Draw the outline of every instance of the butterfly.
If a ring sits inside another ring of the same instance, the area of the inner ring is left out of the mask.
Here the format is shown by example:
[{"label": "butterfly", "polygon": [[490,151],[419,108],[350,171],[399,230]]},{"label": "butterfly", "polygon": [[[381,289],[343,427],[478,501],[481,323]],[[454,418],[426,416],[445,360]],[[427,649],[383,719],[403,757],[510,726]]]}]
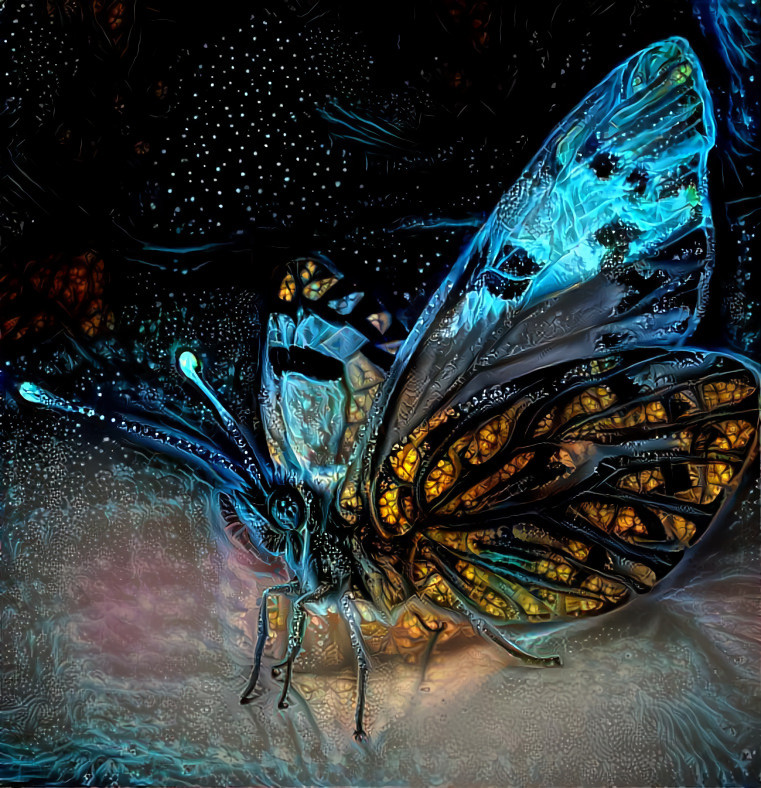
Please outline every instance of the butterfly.
[{"label": "butterfly", "polygon": [[616,68],[558,126],[462,252],[406,337],[395,335],[392,315],[379,307],[358,312],[370,299],[321,258],[296,259],[282,274],[263,336],[259,372],[259,429],[255,433],[235,418],[205,377],[198,352],[186,348],[178,356],[178,368],[215,411],[223,432],[218,441],[171,423],[163,415],[109,411],[62,399],[32,382],[18,388],[27,401],[105,421],[138,441],[195,461],[218,488],[223,511],[242,524],[253,550],[282,558],[291,578],[262,594],[253,668],[241,700],[249,699],[258,683],[268,631],[267,598],[277,593],[291,600],[280,706],[285,706],[309,611],[336,605],[347,625],[358,666],[355,738],[365,740],[364,703],[370,661],[357,609],[364,602],[390,621],[403,607],[425,606],[452,614],[528,665],[558,666],[558,656],[529,654],[510,640],[513,627],[580,619],[617,609],[664,578],[726,509],[757,452],[758,376],[751,363],[732,354],[691,348],[686,344],[705,312],[714,257],[706,162],[715,136],[711,102],[699,62],[685,39],[672,38],[643,49]]}]

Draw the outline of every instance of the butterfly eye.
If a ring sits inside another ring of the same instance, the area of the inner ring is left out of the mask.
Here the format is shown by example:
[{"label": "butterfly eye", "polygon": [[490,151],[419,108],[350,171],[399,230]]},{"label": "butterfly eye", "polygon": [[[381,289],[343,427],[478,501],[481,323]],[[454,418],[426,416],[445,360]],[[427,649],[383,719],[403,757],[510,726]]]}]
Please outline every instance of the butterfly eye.
[{"label": "butterfly eye", "polygon": [[302,523],[303,515],[305,508],[303,500],[297,491],[293,490],[280,490],[273,493],[270,498],[268,507],[271,519],[278,525],[287,530],[298,529]]}]

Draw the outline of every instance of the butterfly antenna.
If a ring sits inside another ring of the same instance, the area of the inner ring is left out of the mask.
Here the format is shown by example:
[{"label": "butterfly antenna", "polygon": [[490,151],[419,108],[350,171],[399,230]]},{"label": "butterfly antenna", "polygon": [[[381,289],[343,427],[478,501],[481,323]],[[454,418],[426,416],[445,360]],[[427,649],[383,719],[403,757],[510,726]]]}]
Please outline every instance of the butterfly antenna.
[{"label": "butterfly antenna", "polygon": [[180,372],[193,383],[216,413],[222,426],[234,442],[242,456],[245,468],[257,486],[264,495],[268,495],[271,490],[272,482],[271,473],[267,462],[262,455],[254,440],[241,425],[237,419],[228,411],[218,395],[202,376],[200,370],[200,363],[196,355],[188,349],[179,354],[177,361]]},{"label": "butterfly antenna", "polygon": [[18,388],[19,397],[30,403],[60,412],[78,415],[96,423],[101,423],[126,434],[134,442],[178,454],[195,462],[218,482],[222,482],[223,486],[243,487],[248,480],[248,474],[240,465],[205,442],[203,438],[174,427],[166,427],[116,412],[105,415],[89,405],[64,399],[31,382],[22,382]]}]

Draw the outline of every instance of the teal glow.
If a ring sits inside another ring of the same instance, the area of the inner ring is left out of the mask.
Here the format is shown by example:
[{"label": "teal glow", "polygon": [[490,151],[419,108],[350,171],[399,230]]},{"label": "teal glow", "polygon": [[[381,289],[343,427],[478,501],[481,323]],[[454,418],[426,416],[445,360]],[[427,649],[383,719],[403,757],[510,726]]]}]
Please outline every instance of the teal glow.
[{"label": "teal glow", "polygon": [[186,350],[180,354],[178,360],[179,368],[184,375],[195,382],[198,378],[197,371],[199,368],[199,363],[197,357],[190,351]]},{"label": "teal glow", "polygon": [[204,380],[199,374],[200,364],[197,357],[190,351],[183,351],[178,358],[178,364],[182,374],[186,377],[198,387],[204,395],[209,403],[216,411],[226,426],[234,424],[234,420],[230,413],[225,408],[214,391]]},{"label": "teal glow", "polygon": [[102,421],[106,418],[102,415],[98,414],[91,407],[74,402],[70,402],[52,394],[36,384],[29,382],[23,382],[18,389],[18,393],[25,401],[61,412],[78,414],[90,418],[97,418]]},{"label": "teal glow", "polygon": [[196,355],[190,351],[187,350],[182,352],[178,358],[178,365],[182,374],[186,377],[198,387],[226,425],[229,422],[233,423],[232,417],[223,405],[214,391],[203,379],[199,373],[200,363]]},{"label": "teal glow", "polygon": [[22,398],[30,403],[44,405],[49,396],[45,391],[38,386],[30,382],[24,382],[19,387],[19,394]]}]

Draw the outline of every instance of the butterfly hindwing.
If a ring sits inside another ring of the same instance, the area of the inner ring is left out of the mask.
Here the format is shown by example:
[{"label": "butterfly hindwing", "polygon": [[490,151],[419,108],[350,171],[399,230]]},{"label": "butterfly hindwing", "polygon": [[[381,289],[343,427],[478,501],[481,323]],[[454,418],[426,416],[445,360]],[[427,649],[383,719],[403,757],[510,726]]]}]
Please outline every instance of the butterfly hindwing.
[{"label": "butterfly hindwing", "polygon": [[317,488],[333,490],[343,481],[346,465],[357,442],[359,427],[364,424],[390,364],[402,328],[373,297],[351,287],[351,281],[332,269],[327,261],[314,258],[296,258],[279,273],[274,309],[269,318],[263,342],[260,401],[262,420],[271,458],[281,481],[304,481]]},{"label": "butterfly hindwing", "polygon": [[637,350],[590,361],[556,365],[483,392],[473,400],[440,410],[417,426],[384,460],[378,479],[370,487],[378,531],[409,557],[402,572],[419,594],[449,608],[461,597],[483,614],[503,622],[600,613],[627,601],[633,592],[645,592],[679,561],[685,549],[699,539],[731,496],[757,448],[758,384],[755,376],[730,356],[689,351]]}]

